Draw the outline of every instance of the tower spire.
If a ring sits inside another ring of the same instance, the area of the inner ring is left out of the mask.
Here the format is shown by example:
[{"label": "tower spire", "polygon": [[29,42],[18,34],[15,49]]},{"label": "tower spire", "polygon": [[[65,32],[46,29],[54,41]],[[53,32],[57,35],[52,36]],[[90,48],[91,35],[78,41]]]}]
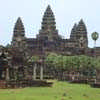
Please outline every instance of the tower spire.
[{"label": "tower spire", "polygon": [[75,23],[71,31],[70,39],[71,38],[72,39],[76,39],[77,28],[77,24]]},{"label": "tower spire", "polygon": [[87,29],[85,24],[82,18],[79,22],[78,26],[77,27],[77,34],[76,38],[77,36],[77,41],[78,41],[80,46],[83,47],[88,47],[88,42]]},{"label": "tower spire", "polygon": [[82,18],[79,22],[77,29],[78,38],[80,36],[88,37],[87,36],[87,30],[84,22]]},{"label": "tower spire", "polygon": [[56,25],[55,20],[55,18],[51,8],[49,4],[44,14],[43,19],[42,25],[42,29],[47,29],[49,26],[52,30],[52,28],[55,29],[56,29],[55,23]]},{"label": "tower spire", "polygon": [[50,5],[48,5],[44,13],[42,21],[41,29],[38,36],[39,37],[45,38],[49,40],[53,40],[53,39],[58,37],[58,30],[56,30],[56,26],[55,17],[51,8]]},{"label": "tower spire", "polygon": [[[15,24],[14,31],[12,39],[12,41],[11,45],[14,47],[21,47],[23,43],[24,41],[25,43],[25,33],[24,26],[20,17],[19,17],[16,22]],[[21,46],[19,46],[20,43]]]},{"label": "tower spire", "polygon": [[51,7],[48,3],[47,9],[51,9]]},{"label": "tower spire", "polygon": [[19,16],[15,24],[14,30],[14,34],[18,34],[16,33],[20,34],[24,34],[25,32],[24,26],[20,17]]}]

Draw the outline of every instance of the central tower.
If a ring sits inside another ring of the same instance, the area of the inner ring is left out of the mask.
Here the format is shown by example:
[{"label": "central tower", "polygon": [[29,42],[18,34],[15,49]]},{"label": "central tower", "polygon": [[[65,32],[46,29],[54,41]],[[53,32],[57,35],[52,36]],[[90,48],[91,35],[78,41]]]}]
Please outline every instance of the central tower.
[{"label": "central tower", "polygon": [[38,35],[37,36],[38,39],[46,40],[51,41],[59,39],[58,38],[58,30],[56,30],[56,24],[54,15],[51,9],[50,5],[49,4],[45,12],[43,17],[42,21],[41,25],[42,23],[41,28]]}]

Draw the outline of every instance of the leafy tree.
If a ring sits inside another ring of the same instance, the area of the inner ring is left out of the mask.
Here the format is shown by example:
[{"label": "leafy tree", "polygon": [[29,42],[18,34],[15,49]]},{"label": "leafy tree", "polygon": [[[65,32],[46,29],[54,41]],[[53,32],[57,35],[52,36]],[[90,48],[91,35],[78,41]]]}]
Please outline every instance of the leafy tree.
[{"label": "leafy tree", "polygon": [[49,53],[51,54],[47,55],[46,59],[46,63],[50,66],[55,68],[56,70],[63,71],[70,71],[68,72],[73,71],[77,71],[84,75],[88,76],[92,76],[95,72],[95,68],[96,69],[100,68],[100,59],[98,60],[92,57],[87,56],[83,55],[77,56],[68,56],[58,55],[54,53]]},{"label": "leafy tree", "polygon": [[95,68],[98,70],[100,70],[100,58],[97,58],[95,61]]},{"label": "leafy tree", "polygon": [[95,61],[95,63],[96,75],[97,80],[100,80],[100,58],[97,58]]},{"label": "leafy tree", "polygon": [[57,56],[57,54],[55,53],[49,53],[46,58],[45,60],[49,67],[50,65],[51,67],[55,65],[55,60]]},{"label": "leafy tree", "polygon": [[40,59],[39,58],[38,56],[32,56],[28,58],[28,63],[31,63],[36,62]]}]

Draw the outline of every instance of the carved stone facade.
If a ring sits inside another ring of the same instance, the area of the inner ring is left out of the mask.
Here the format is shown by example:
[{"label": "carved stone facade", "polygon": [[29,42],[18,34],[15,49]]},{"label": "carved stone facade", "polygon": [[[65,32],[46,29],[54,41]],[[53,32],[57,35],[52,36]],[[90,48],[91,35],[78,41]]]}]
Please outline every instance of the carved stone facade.
[{"label": "carved stone facade", "polygon": [[[36,78],[36,73],[38,77],[40,74],[40,79],[43,79],[43,75],[44,73],[48,74],[48,72],[52,73],[46,65],[45,67],[44,61],[45,57],[44,55],[49,52],[52,52],[64,55],[69,55],[67,56],[76,55],[83,55],[94,56],[96,53],[96,56],[100,57],[100,47],[93,48],[89,48],[88,45],[88,35],[86,27],[84,21],[81,19],[78,24],[75,24],[71,30],[70,39],[63,39],[58,33],[58,29],[57,31],[56,26],[55,17],[52,11],[50,6],[48,6],[44,14],[42,21],[41,30],[40,28],[39,33],[36,38],[27,38],[25,35],[25,31],[24,26],[20,17],[18,19],[16,23],[15,24],[11,45],[12,46],[8,47],[6,51],[8,51],[8,57],[6,58],[10,58],[8,61],[7,66],[10,66],[7,68],[6,69],[7,72],[9,68],[9,74],[10,79],[20,80],[25,79],[32,79],[32,76],[35,80]],[[27,58],[35,55],[40,57],[39,62],[35,62],[28,66],[26,62],[29,60]],[[0,78],[2,79],[1,74],[6,70],[1,68],[2,73],[1,71]],[[1,45],[0,50],[0,54],[2,51],[4,52],[2,48],[3,48]],[[1,55],[1,62],[3,58]],[[42,60],[41,62],[41,58],[42,56]],[[44,68],[44,72],[43,74],[43,70]],[[8,77],[6,78],[8,81]],[[8,75],[7,73],[6,76],[8,76]]]},{"label": "carved stone facade", "polygon": [[[93,56],[92,49],[88,48],[88,41],[87,30],[84,21],[81,19],[78,24],[75,24],[72,29],[71,32],[70,39],[63,39],[58,33],[58,29],[57,31],[56,26],[55,17],[52,11],[50,6],[49,5],[44,13],[44,15],[42,21],[41,30],[40,28],[39,33],[36,38],[26,38],[25,35],[25,31],[24,26],[20,18],[19,17],[16,23],[14,28],[14,32],[11,44],[13,48],[19,49],[17,50],[23,53],[22,54],[25,56],[30,55],[38,55],[40,56],[47,52],[55,52],[60,54],[69,55],[88,55]],[[97,51],[100,51],[100,49],[98,48],[97,47]],[[100,56],[100,52],[98,53]]]}]

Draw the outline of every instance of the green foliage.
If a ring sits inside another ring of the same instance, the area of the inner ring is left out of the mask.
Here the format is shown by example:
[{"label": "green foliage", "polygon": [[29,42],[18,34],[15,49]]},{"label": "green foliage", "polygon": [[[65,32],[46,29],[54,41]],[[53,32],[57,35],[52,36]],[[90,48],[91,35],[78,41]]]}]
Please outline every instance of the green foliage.
[{"label": "green foliage", "polygon": [[[48,66],[53,67],[57,69],[61,69],[62,71],[62,69],[67,71],[70,70],[68,71],[73,70],[80,71],[85,73],[89,71],[94,71],[96,69],[100,69],[100,58],[97,59],[95,58],[83,55],[77,56],[68,56],[58,55],[55,53],[49,53],[46,57],[45,61]],[[33,56],[29,58],[28,61],[30,63],[36,62],[40,59],[39,58],[38,56]]]},{"label": "green foliage", "polygon": [[100,70],[100,58],[97,58],[95,61],[95,68],[98,70]]},{"label": "green foliage", "polygon": [[36,62],[40,59],[39,58],[38,56],[32,56],[28,58],[28,62],[31,63]]},{"label": "green foliage", "polygon": [[96,67],[99,67],[100,63],[100,59],[98,60],[92,57],[87,56],[83,55],[77,56],[66,56],[58,55],[54,53],[49,53],[51,54],[48,54],[46,58],[46,62],[49,66],[53,66],[57,68],[57,69],[72,70],[78,70],[82,71],[87,70],[92,70]]},{"label": "green foliage", "polygon": [[45,60],[48,65],[50,66],[54,66],[55,60],[57,56],[57,54],[53,53],[49,53],[51,54],[48,54]]},{"label": "green foliage", "polygon": [[95,42],[99,37],[99,34],[97,32],[93,32],[92,34],[92,38]]}]

